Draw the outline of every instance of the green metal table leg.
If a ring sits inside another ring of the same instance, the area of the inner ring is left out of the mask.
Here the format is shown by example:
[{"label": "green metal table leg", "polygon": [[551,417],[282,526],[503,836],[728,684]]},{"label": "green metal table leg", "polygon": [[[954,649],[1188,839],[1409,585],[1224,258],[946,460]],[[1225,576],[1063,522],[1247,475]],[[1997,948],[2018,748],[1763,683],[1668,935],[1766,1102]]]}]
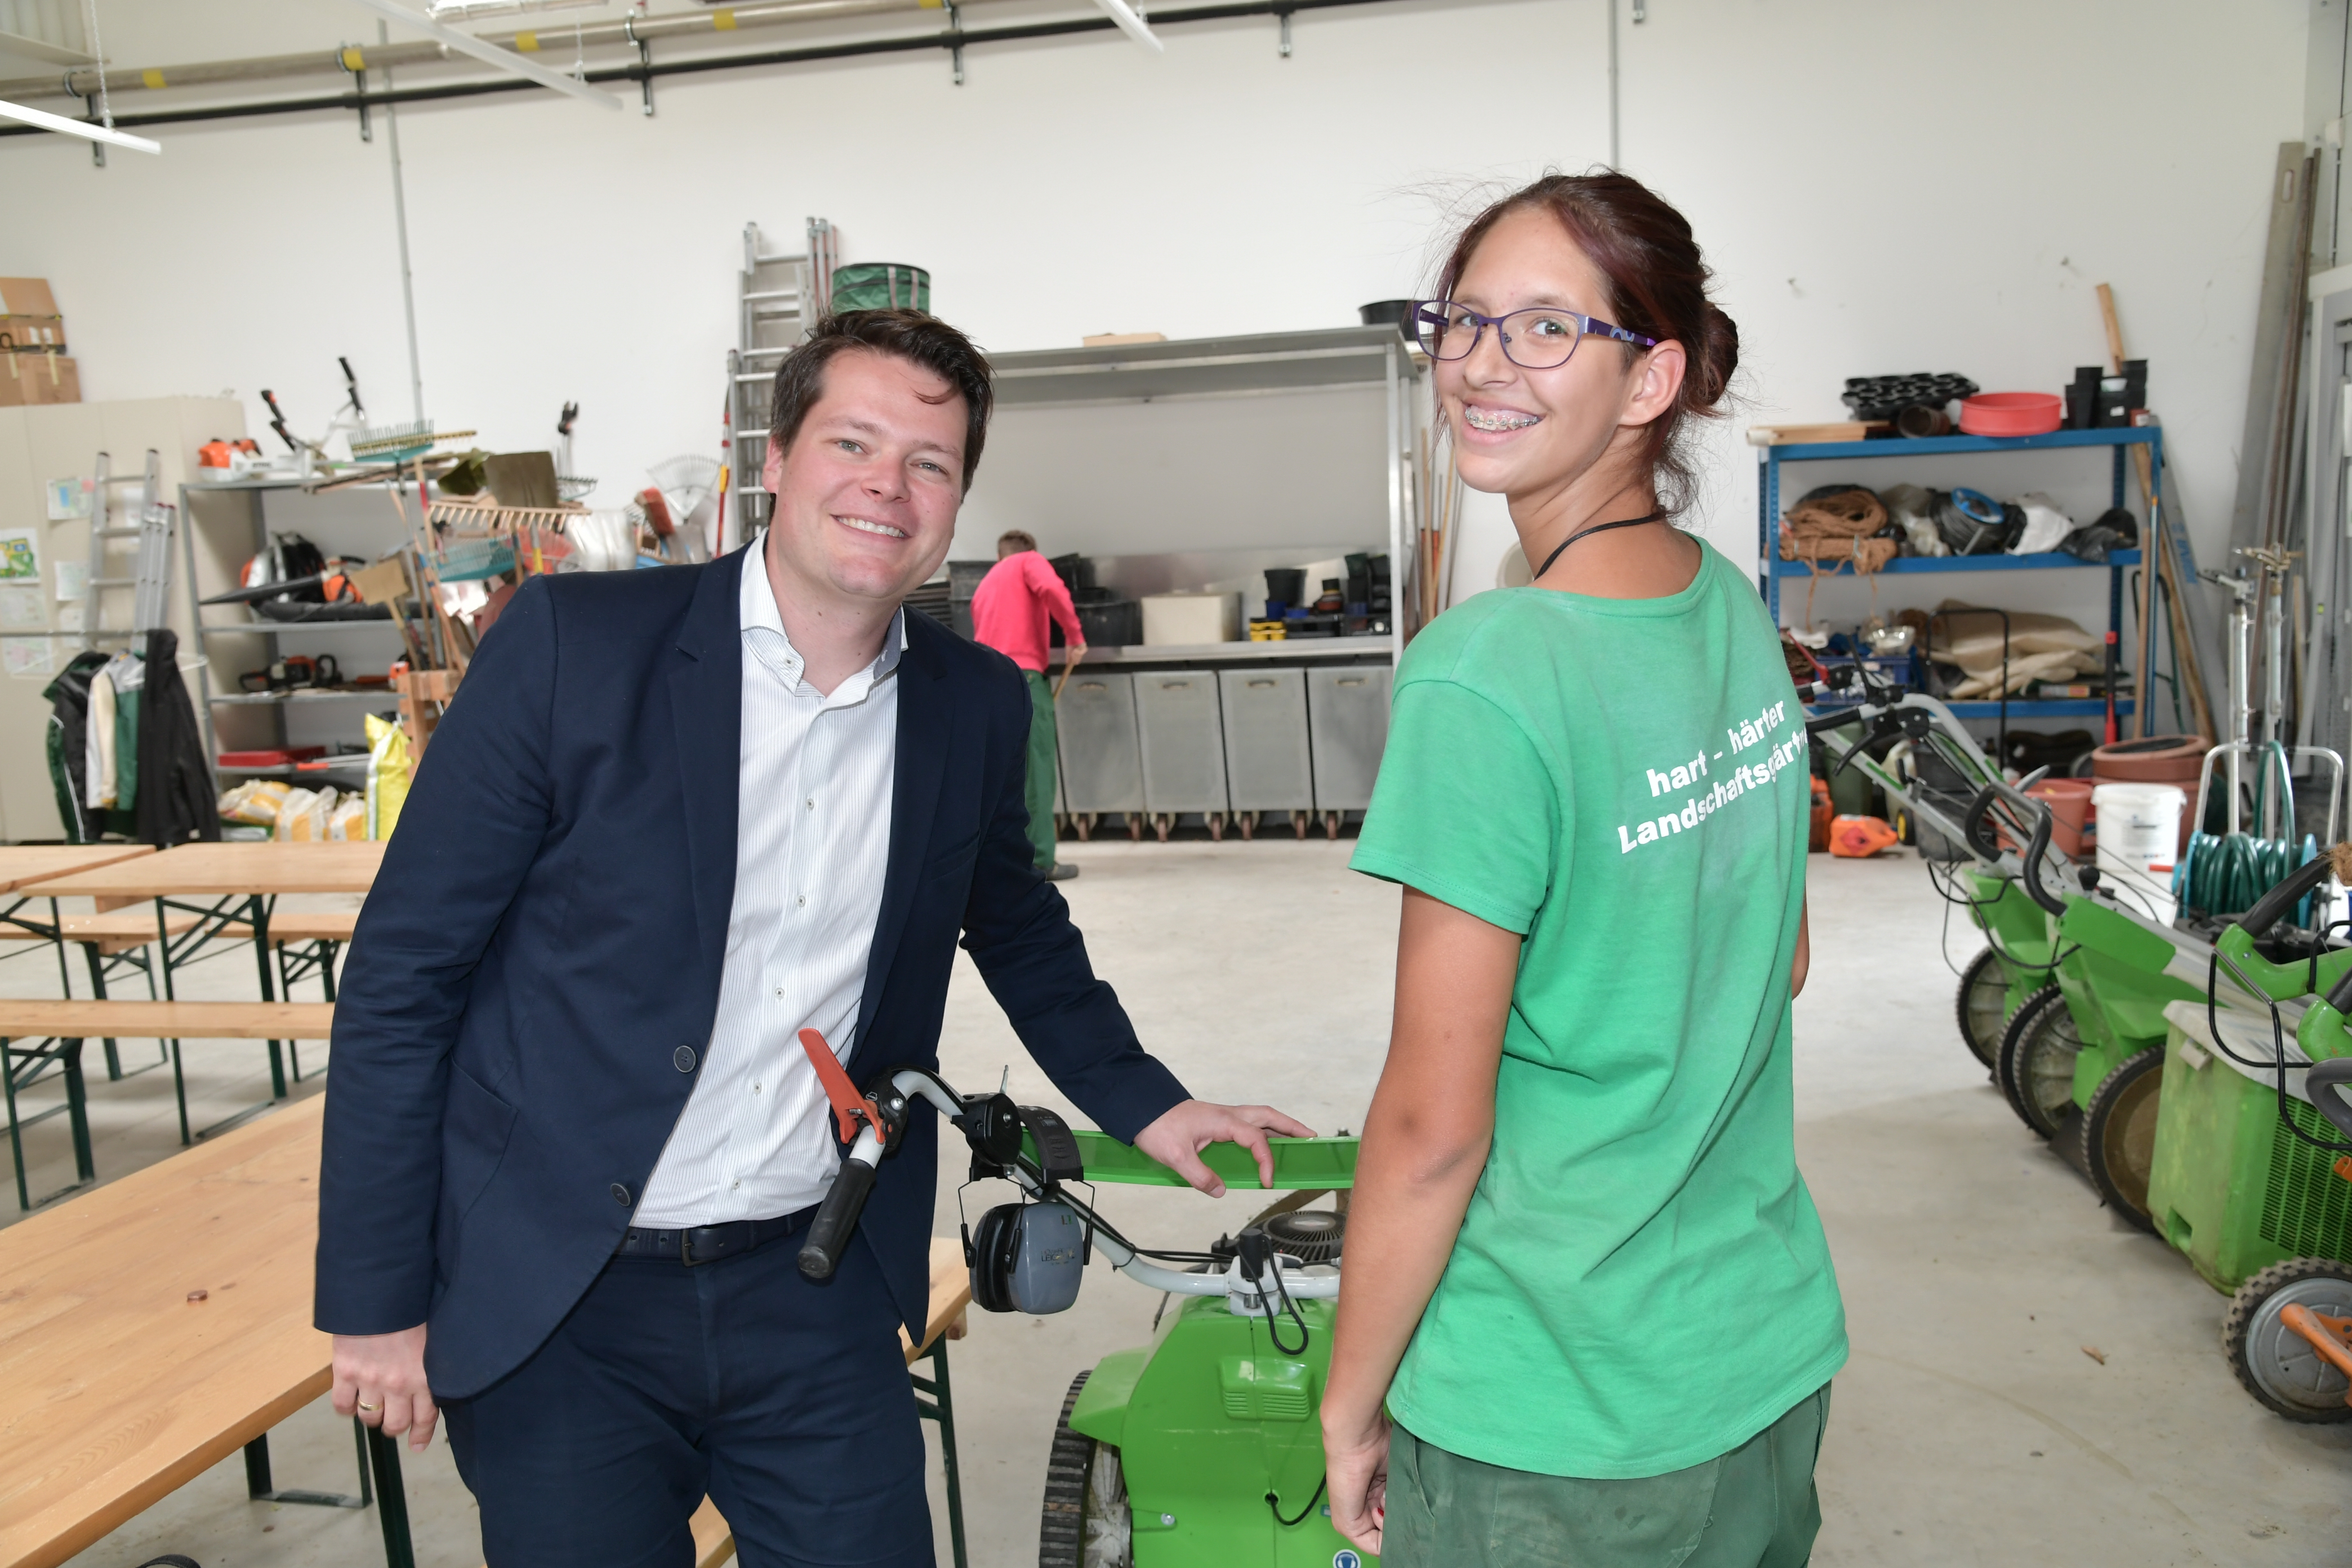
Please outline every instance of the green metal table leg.
[{"label": "green metal table leg", "polygon": [[365,1442],[375,1480],[378,1510],[388,1568],[415,1568],[400,1463],[399,1439],[386,1437],[379,1429],[366,1428]]},{"label": "green metal table leg", "polygon": [[185,1091],[182,1056],[181,1040],[174,1038],[166,1042],[171,1057],[181,1142],[184,1148],[194,1142],[191,1131]]},{"label": "green metal table leg", "polygon": [[[38,1201],[44,1205],[81,1188],[94,1180],[94,1161],[87,1115],[86,1088],[80,1068],[81,1039],[51,1037],[41,1051],[16,1051],[6,1038],[0,1038],[0,1087],[4,1085],[13,1165],[21,1210],[28,1212],[37,1205],[31,1197],[22,1140],[25,1127],[63,1111],[68,1118],[78,1179]],[[58,1064],[66,1090],[66,1104],[39,1112],[28,1119],[20,1119],[17,1094],[19,1081],[15,1061],[20,1058],[29,1064],[23,1081],[28,1088],[53,1058]]]},{"label": "green metal table leg", "polygon": [[[909,1376],[918,1393],[917,1405],[919,1417],[935,1421],[940,1429],[952,1552],[955,1568],[968,1568],[967,1550],[961,1497],[960,1473],[947,1352],[947,1336],[943,1332],[923,1357],[932,1363],[933,1377]],[[932,1396],[928,1404],[920,1395],[926,1394]]]},{"label": "green metal table leg", "polygon": [[[269,966],[270,946],[268,934],[268,904],[263,896],[257,894],[249,899],[248,918],[252,930],[261,998],[266,1004],[278,998]],[[273,1101],[287,1098],[289,1089],[281,1041],[272,1038],[268,1044]]]},{"label": "green metal table leg", "polygon": [[275,1489],[267,1432],[247,1444],[243,1450],[249,1496],[252,1500],[289,1504],[360,1510],[371,1506],[373,1497],[363,1426],[354,1416],[354,1426],[362,1434],[357,1437],[359,1489],[357,1496],[301,1489]]},{"label": "green metal table leg", "polygon": [[68,1115],[79,1184],[86,1184],[95,1180],[94,1156],[87,1110],[86,1089],[81,1064],[82,1039],[75,1038],[60,1042],[63,1057],[63,1071],[68,1100]]},{"label": "green metal table leg", "polygon": [[29,1212],[32,1208],[17,1112],[15,1075],[10,1041],[4,1036],[0,1036],[0,1085],[5,1085],[9,1134],[20,1210]]},{"label": "green metal table leg", "polygon": [[[97,942],[81,943],[87,960],[94,998],[100,1001],[108,1000],[104,973],[105,963]],[[119,1081],[122,1077],[116,1040],[110,1037],[102,1041],[109,1081]]]}]

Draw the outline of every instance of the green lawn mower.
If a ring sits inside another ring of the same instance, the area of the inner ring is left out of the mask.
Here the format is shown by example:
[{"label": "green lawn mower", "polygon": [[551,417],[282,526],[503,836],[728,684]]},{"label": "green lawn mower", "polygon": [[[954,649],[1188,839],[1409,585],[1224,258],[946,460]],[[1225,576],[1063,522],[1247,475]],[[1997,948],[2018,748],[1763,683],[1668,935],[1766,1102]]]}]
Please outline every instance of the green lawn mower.
[{"label": "green lawn mower", "polygon": [[[2238,994],[2240,1003],[2260,1006],[2307,994],[2302,938],[2271,940],[2270,931],[2291,911],[2304,911],[2326,867],[2290,879],[2294,896],[2264,906],[2260,945],[2239,926],[2160,922],[2127,901],[2133,895],[2050,853],[2047,807],[2007,784],[1946,707],[1923,694],[1874,690],[1862,707],[1811,721],[1815,733],[1864,723],[1864,733],[1833,766],[1861,769],[1911,816],[1923,855],[1951,868],[1933,874],[1948,900],[1963,905],[1989,944],[1963,971],[1956,1008],[1962,1038],[1989,1068],[2016,1115],[2087,1176],[2106,1205],[2140,1229],[2156,1229],[2148,1194],[2162,1089],[2168,1004],[2206,998],[2216,948],[2199,932],[2216,932],[2263,989]],[[1888,749],[1884,763],[1870,756],[1872,742],[1895,736],[1910,744]],[[2349,954],[2322,961],[2323,981],[2352,963]]]},{"label": "green lawn mower", "polygon": [[1839,686],[1837,677],[1861,676],[1864,700],[1807,721],[1808,733],[1839,752],[1828,766],[1832,790],[1851,772],[1882,791],[1931,868],[1947,900],[1965,906],[1989,943],[1961,972],[1955,1010],[1961,1037],[1989,1069],[1996,1068],[2000,1044],[2011,1017],[2052,983],[2053,942],[2049,915],[2065,884],[2046,864],[2040,874],[2049,884],[2039,898],[2024,885],[2026,865],[2020,845],[2048,842],[2048,808],[2007,782],[1948,709],[1936,699],[1878,682],[1865,668],[1835,670],[1829,682],[1806,688],[1800,696],[1810,703]]},{"label": "green lawn mower", "polygon": [[[879,1160],[897,1145],[915,1099],[929,1100],[967,1138],[973,1180],[1006,1180],[1019,1194],[964,1228],[974,1303],[986,1310],[1050,1314],[1073,1305],[1091,1255],[1167,1298],[1149,1343],[1115,1352],[1076,1376],[1063,1403],[1048,1462],[1040,1534],[1040,1568],[1364,1568],[1370,1562],[1334,1530],[1328,1516],[1319,1419],[1344,1234],[1344,1209],[1309,1209],[1315,1199],[1353,1187],[1356,1138],[1271,1139],[1276,1188],[1287,1194],[1231,1237],[1200,1252],[1151,1251],[1130,1243],[1072,1189],[1098,1183],[1182,1186],[1181,1178],[1104,1132],[1071,1129],[1055,1113],[997,1095],[961,1096],[928,1068],[887,1070],[844,1116],[864,1123],[810,1230],[799,1266],[814,1279],[828,1276],[849,1240]],[[1247,1150],[1214,1143],[1201,1155],[1233,1190],[1263,1186]]]},{"label": "green lawn mower", "polygon": [[[2352,1078],[2352,1040],[2345,1022],[2352,1005],[2352,951],[2315,952],[2302,960],[2258,952],[2252,932],[2279,910],[2260,905],[2216,943],[2217,984],[2204,1002],[2171,1007],[2149,1197],[2162,1235],[2210,1284],[2234,1296],[2223,1327],[2224,1350],[2239,1380],[2259,1402],[2288,1419],[2312,1422],[2352,1420],[2352,1110],[2340,1090]],[[2326,875],[2316,864],[2273,892],[2278,906]],[[2326,998],[2299,1001],[2324,987]]]},{"label": "green lawn mower", "polygon": [[2150,1193],[2163,1124],[2168,1042],[2178,1006],[2300,1010],[2297,999],[2326,986],[2352,967],[2352,949],[2328,949],[2318,934],[2305,930],[2312,897],[2328,874],[2329,863],[2315,859],[2289,875],[2226,926],[2192,917],[2168,925],[2116,900],[2114,889],[2099,885],[2062,894],[2063,910],[2051,922],[2057,946],[2053,984],[2020,1008],[2003,1035],[2000,1078],[2014,1110],[2086,1173],[2110,1208],[2141,1229],[2161,1233],[2160,1207]]}]

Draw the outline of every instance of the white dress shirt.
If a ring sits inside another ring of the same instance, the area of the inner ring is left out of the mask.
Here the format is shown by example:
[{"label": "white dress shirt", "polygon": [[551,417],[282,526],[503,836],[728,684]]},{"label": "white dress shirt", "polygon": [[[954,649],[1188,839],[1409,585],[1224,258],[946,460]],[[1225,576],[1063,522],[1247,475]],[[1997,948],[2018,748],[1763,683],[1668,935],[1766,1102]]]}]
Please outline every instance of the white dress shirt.
[{"label": "white dress shirt", "polygon": [[743,562],[739,609],[743,646],[737,868],[716,1020],[692,1090],[631,1221],[639,1228],[673,1228],[784,1215],[819,1202],[837,1166],[827,1098],[796,1036],[803,1026],[819,1029],[840,1059],[848,1058],[883,894],[892,817],[898,701],[896,672],[905,643],[904,611],[892,622],[877,661],[823,696],[803,679],[803,661],[785,635],[760,549]]}]

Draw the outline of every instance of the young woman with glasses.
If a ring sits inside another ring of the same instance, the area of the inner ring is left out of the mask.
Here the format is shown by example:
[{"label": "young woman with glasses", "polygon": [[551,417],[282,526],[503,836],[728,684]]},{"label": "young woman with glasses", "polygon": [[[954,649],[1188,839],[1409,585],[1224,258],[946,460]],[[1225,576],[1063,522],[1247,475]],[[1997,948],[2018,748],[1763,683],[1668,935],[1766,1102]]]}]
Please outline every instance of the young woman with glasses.
[{"label": "young woman with glasses", "polygon": [[1423,630],[1401,664],[1386,752],[1352,866],[1403,886],[1393,1038],[1363,1134],[1329,1378],[1321,1407],[1333,1522],[1392,1568],[1782,1566],[1805,1563],[1820,1520],[1811,1472],[1846,1336],[1824,1234],[1793,1158],[1790,1006],[1808,963],[1803,879],[1810,795],[1801,713],[1766,611],[1748,574],[1673,524],[1693,488],[1685,424],[1717,412],[1738,357],[1735,326],[1706,296],[1709,275],[1684,217],[1635,180],[1606,174],[1547,177],[1486,209],[1464,232],[1415,321],[1466,483],[1507,497],[1534,584],[1477,595]]}]

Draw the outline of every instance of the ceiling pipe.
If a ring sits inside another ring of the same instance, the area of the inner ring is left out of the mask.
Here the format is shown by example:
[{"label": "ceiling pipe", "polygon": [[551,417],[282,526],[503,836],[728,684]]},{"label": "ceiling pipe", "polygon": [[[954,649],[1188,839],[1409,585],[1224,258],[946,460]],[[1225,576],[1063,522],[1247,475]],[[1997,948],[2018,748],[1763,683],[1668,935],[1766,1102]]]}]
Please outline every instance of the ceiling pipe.
[{"label": "ceiling pipe", "polygon": [[525,56],[434,21],[390,0],[352,0],[389,20],[423,31],[451,49],[542,86],[614,111],[622,109],[620,99],[572,78],[552,71]]},{"label": "ceiling pipe", "polygon": [[[757,3],[581,24],[574,26],[553,20],[544,28],[475,35],[481,42],[524,56],[684,39],[718,39],[728,33],[840,17],[941,9],[917,0],[761,0]],[[463,61],[459,53],[441,42],[425,40],[131,69],[109,68],[109,87],[116,93],[261,81],[307,76],[342,76],[369,68],[411,67]],[[96,68],[73,68],[55,75],[0,80],[0,99],[95,96],[100,80]]]},{"label": "ceiling pipe", "polygon": [[[593,68],[585,74],[589,81],[629,81],[763,67],[818,63],[836,59],[964,47],[1116,31],[1118,26],[1108,16],[1097,16],[981,29],[956,29],[786,48],[752,50],[656,62],[648,68],[637,66]],[[357,110],[363,100],[348,92],[332,96],[276,99],[240,103],[195,105],[117,117],[117,124],[158,125]],[[1231,3],[1156,10],[1150,20],[1156,28],[1400,3],[1396,0],[1234,0]],[[528,89],[530,83],[503,78],[367,93],[363,101],[368,105],[404,104],[490,96]],[[26,132],[0,125],[0,139]]]}]

